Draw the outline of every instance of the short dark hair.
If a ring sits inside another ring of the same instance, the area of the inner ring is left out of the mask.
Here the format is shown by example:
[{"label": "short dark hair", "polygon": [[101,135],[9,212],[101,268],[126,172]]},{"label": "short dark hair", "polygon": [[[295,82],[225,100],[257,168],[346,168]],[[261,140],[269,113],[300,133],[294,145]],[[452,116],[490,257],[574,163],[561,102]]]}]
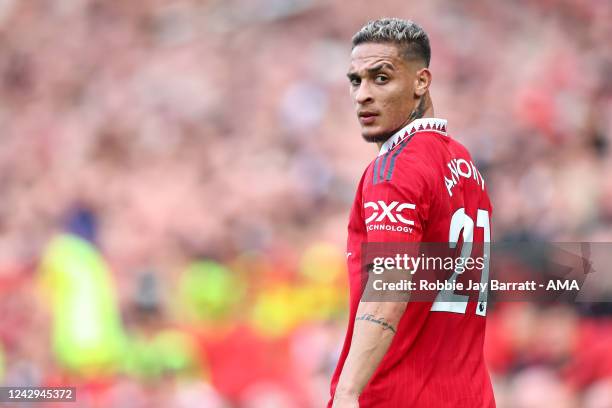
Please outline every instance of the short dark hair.
[{"label": "short dark hair", "polygon": [[352,38],[352,46],[353,48],[360,44],[372,42],[377,43],[393,43],[402,47],[404,52],[404,57],[410,60],[417,59],[424,61],[426,66],[429,67],[431,56],[431,51],[428,37],[424,29],[412,21],[395,18],[383,18],[370,21],[359,30]]}]

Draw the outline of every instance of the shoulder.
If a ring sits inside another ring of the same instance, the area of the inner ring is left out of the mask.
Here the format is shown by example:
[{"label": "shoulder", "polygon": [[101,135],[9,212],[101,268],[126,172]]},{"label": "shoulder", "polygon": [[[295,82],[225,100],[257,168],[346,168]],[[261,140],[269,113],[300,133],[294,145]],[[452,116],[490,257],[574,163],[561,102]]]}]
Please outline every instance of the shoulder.
[{"label": "shoulder", "polygon": [[369,164],[362,179],[361,186],[364,196],[369,197],[376,197],[383,199],[392,197],[397,200],[401,198],[410,198],[412,202],[416,200],[426,200],[435,181],[435,174],[431,168],[430,161],[427,157],[428,152],[440,148],[435,146],[437,142],[427,141],[428,135],[424,132],[417,132],[401,141],[396,146],[381,154]]},{"label": "shoulder", "polygon": [[409,182],[414,182],[416,178],[428,179],[435,176],[435,172],[436,164],[442,161],[448,154],[450,148],[451,138],[440,133],[428,131],[415,132],[392,149],[377,158],[373,165],[375,168],[378,161],[378,168],[382,167],[386,168],[385,176],[385,181],[394,181],[398,183]]}]

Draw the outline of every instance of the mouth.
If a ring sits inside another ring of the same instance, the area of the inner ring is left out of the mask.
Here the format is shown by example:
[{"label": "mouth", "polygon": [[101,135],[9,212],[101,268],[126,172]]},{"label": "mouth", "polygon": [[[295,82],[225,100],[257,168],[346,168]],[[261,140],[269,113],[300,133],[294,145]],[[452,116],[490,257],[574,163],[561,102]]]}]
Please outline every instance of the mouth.
[{"label": "mouth", "polygon": [[364,112],[359,112],[358,115],[359,120],[362,125],[368,125],[374,123],[379,113],[367,111],[362,111]]}]

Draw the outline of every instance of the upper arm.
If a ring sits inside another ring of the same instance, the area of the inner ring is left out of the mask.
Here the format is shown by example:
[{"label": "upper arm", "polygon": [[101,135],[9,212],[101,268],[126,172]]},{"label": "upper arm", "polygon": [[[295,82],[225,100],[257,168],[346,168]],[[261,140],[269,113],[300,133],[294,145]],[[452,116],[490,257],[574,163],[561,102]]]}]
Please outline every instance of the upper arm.
[{"label": "upper arm", "polygon": [[[387,153],[390,157],[380,156],[374,164],[369,174],[370,178],[365,180],[363,187],[363,208],[367,234],[367,242],[421,242],[425,225],[429,216],[430,196],[430,189],[426,170],[418,158],[411,156],[396,158],[397,162],[392,162],[394,151]],[[409,154],[409,150],[402,153]]]}]

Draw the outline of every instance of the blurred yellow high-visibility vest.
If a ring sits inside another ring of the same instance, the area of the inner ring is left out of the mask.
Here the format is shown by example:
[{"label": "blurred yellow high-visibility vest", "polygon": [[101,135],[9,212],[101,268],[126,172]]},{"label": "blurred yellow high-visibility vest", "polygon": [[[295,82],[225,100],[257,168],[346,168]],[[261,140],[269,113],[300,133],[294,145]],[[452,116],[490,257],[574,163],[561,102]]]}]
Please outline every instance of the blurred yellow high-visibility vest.
[{"label": "blurred yellow high-visibility vest", "polygon": [[58,360],[64,367],[82,374],[105,372],[113,372],[118,366],[124,344],[124,336],[112,277],[109,269],[97,249],[88,242],[76,236],[65,234],[61,234],[51,240],[42,257],[41,269],[43,288],[50,295],[53,320],[52,338],[54,351]]}]

